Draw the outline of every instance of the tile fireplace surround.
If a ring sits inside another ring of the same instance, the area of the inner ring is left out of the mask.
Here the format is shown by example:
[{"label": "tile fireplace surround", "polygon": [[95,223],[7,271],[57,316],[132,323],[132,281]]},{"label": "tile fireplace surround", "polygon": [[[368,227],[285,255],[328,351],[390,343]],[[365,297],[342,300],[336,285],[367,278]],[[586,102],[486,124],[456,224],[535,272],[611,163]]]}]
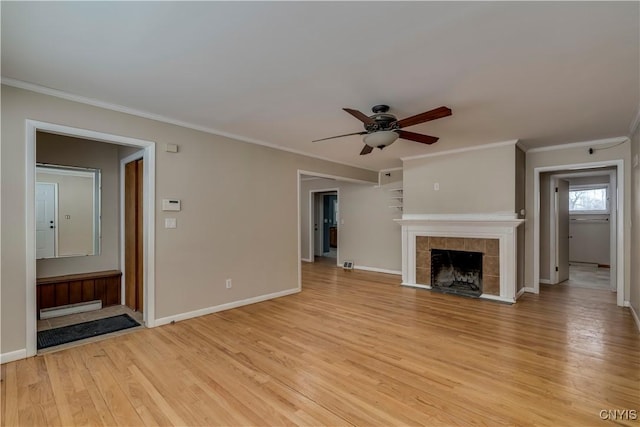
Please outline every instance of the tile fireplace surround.
[{"label": "tile fireplace surround", "polygon": [[483,294],[479,297],[511,303],[515,302],[517,295],[516,273],[517,269],[517,234],[515,229],[525,221],[517,218],[517,214],[501,213],[491,214],[443,214],[421,215],[403,215],[402,219],[396,220],[402,227],[402,285],[407,286],[431,289],[430,265],[429,250],[433,248],[438,249],[465,250],[483,253]]}]

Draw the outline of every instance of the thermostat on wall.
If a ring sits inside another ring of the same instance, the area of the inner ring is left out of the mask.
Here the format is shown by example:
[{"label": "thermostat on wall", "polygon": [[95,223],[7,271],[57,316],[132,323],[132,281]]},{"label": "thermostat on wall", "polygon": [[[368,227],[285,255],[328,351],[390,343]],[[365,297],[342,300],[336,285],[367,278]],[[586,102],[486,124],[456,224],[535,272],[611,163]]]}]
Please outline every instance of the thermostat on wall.
[{"label": "thermostat on wall", "polygon": [[163,199],[162,202],[162,210],[165,211],[180,211],[181,209],[181,201],[176,199]]}]

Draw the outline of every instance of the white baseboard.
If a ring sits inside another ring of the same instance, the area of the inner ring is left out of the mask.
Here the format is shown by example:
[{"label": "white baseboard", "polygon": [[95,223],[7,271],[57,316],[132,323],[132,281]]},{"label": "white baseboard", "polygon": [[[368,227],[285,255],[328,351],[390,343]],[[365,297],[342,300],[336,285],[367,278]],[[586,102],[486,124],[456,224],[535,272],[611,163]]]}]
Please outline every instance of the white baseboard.
[{"label": "white baseboard", "polygon": [[366,271],[376,272],[390,274],[398,275],[402,275],[402,271],[396,270],[385,269],[373,267],[362,266],[354,265],[354,269]]},{"label": "white baseboard", "polygon": [[0,364],[3,364],[14,361],[24,359],[27,357],[27,353],[26,349],[23,349],[19,350],[0,354]]},{"label": "white baseboard", "polygon": [[536,289],[532,287],[525,287],[523,288],[524,292],[533,293],[538,293],[534,290]]},{"label": "white baseboard", "polygon": [[637,313],[632,305],[629,305],[630,310],[634,319],[635,323],[639,333],[640,333],[640,319]]},{"label": "white baseboard", "polygon": [[313,262],[313,260],[309,258],[301,258],[302,263],[303,262],[307,262],[309,263]]},{"label": "white baseboard", "polygon": [[486,294],[483,293],[479,298],[482,299],[497,301],[510,304],[514,304],[515,303],[515,299],[511,299],[499,296],[498,295]]},{"label": "white baseboard", "polygon": [[300,292],[301,288],[295,288],[282,291],[232,302],[188,312],[156,319],[154,327],[168,324],[218,312],[256,303]]},{"label": "white baseboard", "polygon": [[551,280],[547,279],[539,279],[539,283],[544,284],[552,284]]},{"label": "white baseboard", "polygon": [[520,289],[516,294],[515,298],[516,300],[520,297],[525,293],[525,289],[524,287]]},{"label": "white baseboard", "polygon": [[429,290],[433,288],[429,285],[416,284],[406,283],[404,282],[400,284],[403,286],[417,288],[423,289],[427,289]]}]

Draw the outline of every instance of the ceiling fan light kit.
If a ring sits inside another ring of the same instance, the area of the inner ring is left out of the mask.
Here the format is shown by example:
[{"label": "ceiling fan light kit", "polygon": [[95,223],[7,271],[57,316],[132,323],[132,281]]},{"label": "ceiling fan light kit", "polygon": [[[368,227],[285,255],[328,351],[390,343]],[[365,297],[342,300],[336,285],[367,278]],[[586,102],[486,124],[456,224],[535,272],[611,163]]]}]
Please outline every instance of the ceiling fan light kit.
[{"label": "ceiling fan light kit", "polygon": [[396,132],[388,130],[381,130],[365,135],[362,141],[367,145],[371,147],[376,147],[381,149],[385,147],[390,145],[397,140],[399,136]]},{"label": "ceiling fan light kit", "polygon": [[400,120],[399,120],[392,114],[388,113],[389,106],[380,104],[372,107],[373,115],[368,116],[357,110],[347,108],[343,108],[343,110],[362,122],[365,130],[364,132],[357,132],[311,141],[318,142],[353,135],[364,135],[363,140],[365,146],[359,154],[364,155],[371,153],[374,148],[384,149],[383,148],[390,145],[399,138],[405,139],[424,144],[434,144],[439,138],[435,137],[402,130],[403,128],[434,120],[452,115],[452,110],[444,106]]}]

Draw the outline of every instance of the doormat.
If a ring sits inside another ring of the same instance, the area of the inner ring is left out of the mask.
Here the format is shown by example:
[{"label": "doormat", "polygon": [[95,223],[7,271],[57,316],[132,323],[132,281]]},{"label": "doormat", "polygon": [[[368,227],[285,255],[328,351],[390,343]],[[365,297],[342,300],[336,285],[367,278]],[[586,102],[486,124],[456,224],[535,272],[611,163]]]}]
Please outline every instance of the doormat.
[{"label": "doormat", "polygon": [[42,349],[84,339],[114,332],[134,327],[141,325],[127,314],[123,314],[116,316],[58,328],[41,331],[37,333],[37,348]]}]

